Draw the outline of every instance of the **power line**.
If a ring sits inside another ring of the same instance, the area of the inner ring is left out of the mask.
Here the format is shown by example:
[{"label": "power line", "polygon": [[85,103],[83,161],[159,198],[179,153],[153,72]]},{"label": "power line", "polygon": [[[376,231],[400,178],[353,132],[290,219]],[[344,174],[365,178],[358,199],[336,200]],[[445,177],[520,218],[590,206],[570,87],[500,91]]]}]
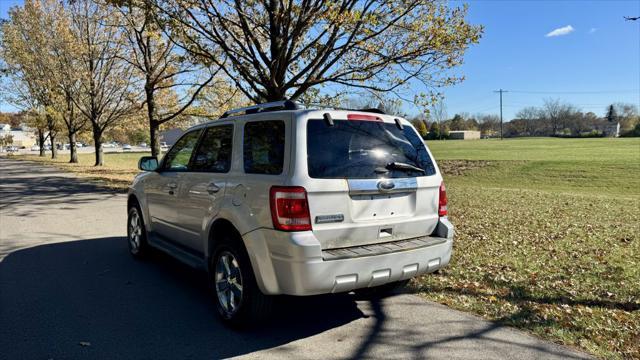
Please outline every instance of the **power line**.
[{"label": "power line", "polygon": [[640,92],[640,89],[632,89],[628,90],[614,90],[592,91],[534,91],[514,90],[509,91],[513,93],[532,94],[603,94],[626,93],[633,93]]}]

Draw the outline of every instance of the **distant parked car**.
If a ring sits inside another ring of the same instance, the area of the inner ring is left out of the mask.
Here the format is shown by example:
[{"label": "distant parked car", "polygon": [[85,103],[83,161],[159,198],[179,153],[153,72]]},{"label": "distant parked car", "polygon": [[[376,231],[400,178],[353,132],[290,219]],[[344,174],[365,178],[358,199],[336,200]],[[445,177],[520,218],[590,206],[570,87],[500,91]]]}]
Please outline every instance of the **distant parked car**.
[{"label": "distant parked car", "polygon": [[169,145],[165,142],[161,142],[160,145],[160,149],[163,151],[167,151],[169,149]]},{"label": "distant parked car", "polygon": [[143,142],[138,145],[141,147],[146,148],[147,147],[147,143]]},{"label": "distant parked car", "polygon": [[10,153],[16,152],[18,151],[18,147],[16,146],[7,146],[6,149],[7,152]]},{"label": "distant parked car", "polygon": [[81,148],[84,147],[84,144],[79,142],[76,142],[75,144],[77,148]]},{"label": "distant parked car", "polygon": [[113,143],[106,143],[101,146],[104,148],[114,148],[117,146]]},{"label": "distant parked car", "polygon": [[132,150],[132,146],[128,144],[124,144],[122,147],[122,149],[126,151],[131,150]]},{"label": "distant parked car", "polygon": [[39,145],[34,145],[29,149],[32,151],[39,151],[40,149]]}]

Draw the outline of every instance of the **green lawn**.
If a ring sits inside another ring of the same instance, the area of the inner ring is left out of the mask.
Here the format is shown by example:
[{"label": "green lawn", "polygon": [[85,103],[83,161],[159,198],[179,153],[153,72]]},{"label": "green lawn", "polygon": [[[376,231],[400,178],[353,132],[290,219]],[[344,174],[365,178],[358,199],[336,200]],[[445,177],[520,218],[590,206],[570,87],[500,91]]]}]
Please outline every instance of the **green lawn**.
[{"label": "green lawn", "polygon": [[[422,277],[413,282],[414,289],[426,298],[459,309],[476,313],[490,319],[528,330],[542,337],[585,350],[603,358],[640,358],[640,139],[541,139],[525,139],[427,142],[443,171],[448,190],[450,217],[457,228],[452,263],[439,273]],[[105,167],[93,168],[93,154],[80,154],[80,164],[66,164],[69,155],[62,155],[55,165],[119,188],[126,187],[137,172],[135,163],[142,154],[127,153],[123,154],[105,154]],[[27,156],[22,158],[50,163],[49,159]]]},{"label": "green lawn", "polygon": [[[462,310],[471,311],[491,319],[528,330],[557,342],[581,348],[603,358],[640,358],[640,139],[516,139],[511,140],[445,141],[428,143],[443,170],[448,189],[450,218],[456,226],[456,238],[451,265],[439,274],[425,276],[414,283],[417,291],[427,298]],[[461,173],[455,169],[469,163],[458,160],[474,160],[468,170]]]}]

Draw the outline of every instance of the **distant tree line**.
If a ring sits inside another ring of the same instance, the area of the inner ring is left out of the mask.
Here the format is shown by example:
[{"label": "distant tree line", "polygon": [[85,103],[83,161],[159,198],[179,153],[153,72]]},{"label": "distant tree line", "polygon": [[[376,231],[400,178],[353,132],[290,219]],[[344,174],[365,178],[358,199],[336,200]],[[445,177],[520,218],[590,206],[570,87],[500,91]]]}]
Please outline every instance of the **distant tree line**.
[{"label": "distant tree line", "polygon": [[[515,118],[503,124],[503,137],[545,136],[566,137],[587,137],[610,136],[619,123],[619,136],[640,136],[640,119],[637,105],[622,103],[613,103],[605,109],[602,117],[593,112],[583,112],[577,107],[556,99],[547,99],[541,107],[526,107],[517,112]],[[498,115],[490,114],[481,114],[473,115],[466,113],[461,113],[440,121],[432,117],[428,122],[428,133],[424,138],[431,139],[447,138],[449,131],[473,130],[480,131],[484,137],[498,137],[500,133],[500,119]]]}]

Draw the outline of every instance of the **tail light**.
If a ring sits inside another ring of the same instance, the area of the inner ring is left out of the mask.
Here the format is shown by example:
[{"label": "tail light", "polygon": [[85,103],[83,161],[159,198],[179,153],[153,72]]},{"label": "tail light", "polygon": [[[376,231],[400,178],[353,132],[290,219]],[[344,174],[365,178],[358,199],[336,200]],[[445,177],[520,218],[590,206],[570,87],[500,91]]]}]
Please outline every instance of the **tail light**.
[{"label": "tail light", "polygon": [[439,200],[438,213],[439,217],[442,217],[447,216],[448,211],[447,210],[447,201],[446,188],[444,182],[441,182],[441,184],[439,190]]},{"label": "tail light", "polygon": [[286,231],[306,231],[311,230],[311,222],[306,191],[303,187],[283,187],[273,186],[270,190],[270,207],[273,224],[275,229]]}]

